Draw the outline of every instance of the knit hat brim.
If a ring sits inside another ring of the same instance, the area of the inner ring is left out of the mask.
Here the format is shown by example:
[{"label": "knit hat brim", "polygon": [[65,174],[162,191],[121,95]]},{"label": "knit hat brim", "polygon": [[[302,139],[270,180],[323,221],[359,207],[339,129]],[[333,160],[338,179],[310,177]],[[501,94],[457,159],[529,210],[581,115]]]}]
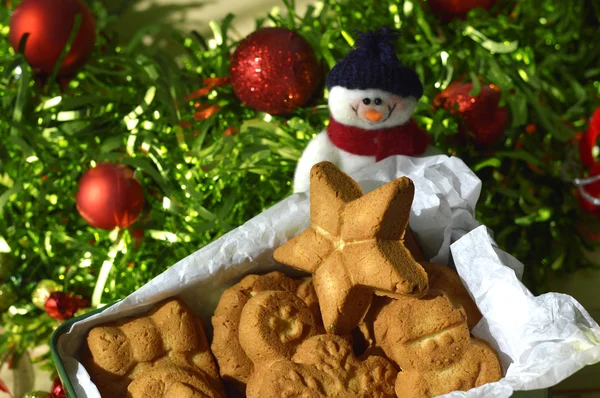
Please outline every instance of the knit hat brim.
[{"label": "knit hat brim", "polygon": [[407,98],[411,96],[419,99],[423,94],[423,86],[416,72],[410,68],[401,64],[397,57],[393,43],[396,39],[397,33],[389,28],[385,27],[376,31],[360,34],[355,48],[330,71],[326,82],[328,89],[339,86],[349,89],[378,89]]}]

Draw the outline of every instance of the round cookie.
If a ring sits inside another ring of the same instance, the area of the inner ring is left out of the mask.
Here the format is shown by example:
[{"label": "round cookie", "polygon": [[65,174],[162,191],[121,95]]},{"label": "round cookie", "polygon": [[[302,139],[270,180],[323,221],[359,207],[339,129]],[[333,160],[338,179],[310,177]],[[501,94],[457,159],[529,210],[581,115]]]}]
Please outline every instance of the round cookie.
[{"label": "round cookie", "polygon": [[283,291],[266,291],[258,294],[250,299],[243,308],[240,320],[239,331],[240,344],[255,366],[266,363],[286,358],[291,358],[300,344],[306,339],[317,333],[314,319],[304,301],[294,294]]},{"label": "round cookie", "polygon": [[459,360],[441,369],[426,372],[410,371],[400,372],[397,377],[395,390],[398,398],[425,398],[442,395],[454,391],[466,391],[484,384],[497,381],[502,378],[502,368],[497,353],[483,340],[472,338],[469,346]]},{"label": "round cookie", "polygon": [[263,275],[248,275],[239,282],[223,292],[211,322],[214,330],[211,348],[218,363],[221,377],[241,392],[245,391],[245,386],[255,367],[246,354],[239,341],[239,328],[242,311],[247,302],[254,296],[264,291],[284,291],[297,294],[312,308],[318,309],[318,303],[310,278],[300,281],[290,278],[279,272],[273,272]]},{"label": "round cookie", "polygon": [[421,264],[427,273],[429,278],[430,290],[439,290],[448,295],[450,299],[455,301],[463,307],[467,316],[467,323],[470,330],[474,328],[481,319],[482,315],[469,293],[463,284],[458,274],[448,266],[433,263],[421,262]]},{"label": "round cookie", "polygon": [[420,299],[407,299],[395,300],[382,308],[375,318],[374,327],[375,338],[388,357],[395,361],[402,370],[417,370],[424,371],[443,367],[460,357],[469,344],[470,334],[466,322],[466,316],[463,309],[454,307],[451,301],[445,295],[433,296],[429,295]]}]

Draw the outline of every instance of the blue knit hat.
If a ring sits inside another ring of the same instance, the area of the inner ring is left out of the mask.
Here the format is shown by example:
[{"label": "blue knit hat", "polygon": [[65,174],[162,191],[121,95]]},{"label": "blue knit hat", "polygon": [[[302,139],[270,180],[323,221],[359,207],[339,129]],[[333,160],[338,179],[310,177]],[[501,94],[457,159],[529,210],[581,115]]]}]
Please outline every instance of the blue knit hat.
[{"label": "blue knit hat", "polygon": [[375,31],[361,33],[357,39],[355,48],[332,69],[327,78],[328,90],[337,85],[349,89],[378,89],[404,97],[412,96],[418,99],[423,95],[423,86],[415,71],[401,64],[396,55],[394,43],[399,35],[398,32],[387,27],[383,27]]}]

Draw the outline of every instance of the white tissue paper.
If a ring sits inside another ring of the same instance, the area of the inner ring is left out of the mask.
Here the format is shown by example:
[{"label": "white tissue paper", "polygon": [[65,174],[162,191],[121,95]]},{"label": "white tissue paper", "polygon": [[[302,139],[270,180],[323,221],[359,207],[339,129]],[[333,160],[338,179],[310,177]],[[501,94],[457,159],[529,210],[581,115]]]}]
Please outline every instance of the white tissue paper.
[{"label": "white tissue paper", "polygon": [[[441,155],[422,158],[394,156],[351,175],[368,192],[400,176],[407,176],[414,181],[415,195],[409,224],[427,258],[434,262],[448,264],[451,255],[461,278],[483,314],[483,318],[473,331],[474,336],[487,340],[499,353],[505,373],[504,379],[464,392],[453,392],[443,397],[510,397],[513,391],[539,389],[553,386],[587,365],[600,362],[600,328],[580,304],[570,296],[552,293],[535,297],[520,282],[524,266],[506,253],[497,248],[487,229],[474,219],[474,210],[481,190],[481,181],[460,159]],[[142,313],[158,301],[177,295],[206,320],[207,326],[223,290],[248,273],[263,272],[283,267],[272,259],[273,250],[309,226],[309,198],[304,194],[295,194],[179,262],[131,295],[100,313],[75,323],[58,341],[57,349],[78,397],[101,397],[86,371],[78,360],[78,353],[89,329],[99,324]]]}]

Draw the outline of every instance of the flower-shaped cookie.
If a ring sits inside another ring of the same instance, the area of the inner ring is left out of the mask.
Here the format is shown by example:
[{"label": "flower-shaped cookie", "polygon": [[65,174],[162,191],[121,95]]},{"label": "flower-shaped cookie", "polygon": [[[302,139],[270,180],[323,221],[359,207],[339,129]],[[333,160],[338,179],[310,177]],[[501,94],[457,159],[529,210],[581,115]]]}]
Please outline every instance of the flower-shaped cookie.
[{"label": "flower-shaped cookie", "polygon": [[300,345],[292,359],[282,359],[260,369],[253,375],[248,384],[247,393],[247,398],[290,397],[334,397],[343,398],[360,397],[395,398],[394,385],[398,370],[386,359],[379,356],[370,356],[362,361],[356,358],[349,343],[340,337],[328,334],[315,336],[308,339]]},{"label": "flower-shaped cookie", "polygon": [[414,194],[414,185],[409,178],[400,178],[387,184],[364,196],[358,184],[330,162],[322,162],[312,167],[311,174],[311,227],[276,250],[274,255],[276,260],[293,267],[313,273],[313,281],[319,301],[324,324],[328,332],[338,334],[347,334],[361,322],[370,305],[373,293],[392,296],[403,295],[423,296],[428,288],[427,274],[404,245],[404,238]]}]

